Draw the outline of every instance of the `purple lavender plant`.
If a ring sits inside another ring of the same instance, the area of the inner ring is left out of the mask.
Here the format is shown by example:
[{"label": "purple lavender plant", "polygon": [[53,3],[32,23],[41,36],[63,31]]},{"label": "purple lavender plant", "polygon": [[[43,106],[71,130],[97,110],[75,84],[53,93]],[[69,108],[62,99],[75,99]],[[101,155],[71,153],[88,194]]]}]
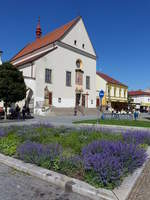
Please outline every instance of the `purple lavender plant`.
[{"label": "purple lavender plant", "polygon": [[18,157],[26,162],[28,162],[33,163],[38,165],[42,165],[43,162],[53,162],[55,158],[61,155],[62,151],[62,147],[58,144],[51,144],[45,145],[29,141],[27,141],[22,144],[21,144],[17,150],[17,153]]},{"label": "purple lavender plant", "polygon": [[135,132],[129,132],[121,134],[123,135],[123,141],[127,143],[131,143],[139,145],[137,144],[145,144],[150,145],[150,133],[145,131],[137,131]]},{"label": "purple lavender plant", "polygon": [[4,137],[8,135],[8,133],[10,133],[13,129],[13,127],[6,127],[4,128],[0,128],[0,137]]},{"label": "purple lavender plant", "polygon": [[6,133],[4,129],[0,129],[0,137],[6,136],[5,135]]},{"label": "purple lavender plant", "polygon": [[94,171],[99,177],[99,181],[105,186],[109,186],[107,185],[112,184],[115,186],[119,185],[122,178],[124,176],[129,173],[133,173],[132,172],[143,164],[147,157],[146,152],[144,149],[140,148],[135,144],[131,144],[123,143],[119,141],[115,142],[101,140],[103,141],[95,141],[91,143],[82,149],[82,153],[84,165],[85,170],[89,172],[90,171]]},{"label": "purple lavender plant", "polygon": [[71,166],[75,168],[81,168],[83,164],[83,162],[81,156],[77,155],[72,156],[68,157],[63,156],[61,157],[60,162],[61,164],[66,163]]}]

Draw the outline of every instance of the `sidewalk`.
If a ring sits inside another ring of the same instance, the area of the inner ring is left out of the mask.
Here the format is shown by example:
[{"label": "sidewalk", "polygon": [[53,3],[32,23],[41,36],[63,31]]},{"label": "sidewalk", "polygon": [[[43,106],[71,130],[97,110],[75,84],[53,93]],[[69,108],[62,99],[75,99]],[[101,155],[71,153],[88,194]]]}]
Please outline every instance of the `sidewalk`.
[{"label": "sidewalk", "polygon": [[133,189],[128,199],[129,200],[150,200],[150,162],[149,160],[147,164],[146,164],[145,168],[142,173],[136,184]]},{"label": "sidewalk", "polygon": [[37,178],[21,172],[15,170],[5,165],[0,163],[0,200],[90,200],[89,198],[76,194],[77,193],[66,192],[61,188],[52,184],[48,183]]},{"label": "sidewalk", "polygon": [[20,126],[38,124],[50,124],[54,126],[58,127],[62,126],[72,128],[96,128],[97,130],[110,132],[113,133],[121,133],[131,131],[129,132],[142,131],[146,131],[150,133],[150,128],[137,127],[131,126],[110,125],[98,124],[73,124],[74,121],[86,120],[90,119],[94,119],[97,117],[93,115],[93,116],[55,116],[45,117],[39,116],[35,116],[35,118],[26,120],[15,121],[0,123],[0,127],[16,126]]}]

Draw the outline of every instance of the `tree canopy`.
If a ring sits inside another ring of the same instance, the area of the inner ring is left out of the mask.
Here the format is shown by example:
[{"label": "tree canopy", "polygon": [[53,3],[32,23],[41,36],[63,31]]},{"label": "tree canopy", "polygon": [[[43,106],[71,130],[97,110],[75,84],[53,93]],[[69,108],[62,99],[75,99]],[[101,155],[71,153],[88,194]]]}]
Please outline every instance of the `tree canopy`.
[{"label": "tree canopy", "polygon": [[24,99],[26,95],[26,88],[23,76],[21,72],[14,66],[11,63],[7,62],[6,62],[1,65],[0,66],[0,101],[3,101],[5,106],[5,108],[11,104]]}]

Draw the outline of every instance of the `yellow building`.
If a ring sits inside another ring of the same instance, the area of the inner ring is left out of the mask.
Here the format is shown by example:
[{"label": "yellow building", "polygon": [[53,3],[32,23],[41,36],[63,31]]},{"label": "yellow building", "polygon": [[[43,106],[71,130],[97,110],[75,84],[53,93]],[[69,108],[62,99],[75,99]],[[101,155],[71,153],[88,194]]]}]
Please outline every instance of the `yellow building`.
[{"label": "yellow building", "polygon": [[97,72],[96,75],[96,93],[97,95],[96,100],[96,104],[98,107],[100,103],[99,98],[99,91],[102,90],[104,91],[104,99],[103,97],[102,105],[107,108],[112,108],[117,111],[126,110],[127,108],[127,104],[128,90],[128,86],[127,86],[116,80],[103,73],[99,72]]}]

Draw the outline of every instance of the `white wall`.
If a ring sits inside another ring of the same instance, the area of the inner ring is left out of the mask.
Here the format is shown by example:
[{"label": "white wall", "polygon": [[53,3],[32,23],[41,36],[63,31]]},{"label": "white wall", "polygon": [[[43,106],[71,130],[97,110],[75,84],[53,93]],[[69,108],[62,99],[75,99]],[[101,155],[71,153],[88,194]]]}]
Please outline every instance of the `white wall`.
[{"label": "white wall", "polygon": [[36,68],[36,66],[33,62],[32,64],[30,63],[28,64],[26,64],[20,67],[19,68],[20,72],[21,70],[23,74],[23,76],[33,78],[35,78]]},{"label": "white wall", "polygon": [[31,64],[30,66],[25,66],[27,67],[21,69],[19,70],[23,72],[23,76],[31,77]]},{"label": "white wall", "polygon": [[[95,55],[95,52],[92,45],[87,32],[84,24],[82,19],[80,19],[77,23],[69,32],[62,40],[62,42],[63,42],[70,45],[75,47],[92,54],[93,55]],[[75,44],[74,46],[74,40],[78,41],[77,42],[76,46]],[[83,50],[82,45],[83,43],[85,46],[85,47]]]},{"label": "white wall", "polygon": [[145,103],[150,103],[150,96],[136,96],[131,98],[134,100],[134,103],[140,103],[138,104]]},{"label": "white wall", "polygon": [[[75,105],[75,77],[76,61],[77,59],[81,59],[83,63],[83,72],[84,70],[83,79],[83,87],[84,93],[88,92],[89,94],[88,98],[89,102],[88,108],[89,107],[95,107],[96,105],[96,90],[95,92],[96,84],[96,60],[90,58],[77,53],[62,47],[58,47],[57,49],[53,51],[36,61],[36,93],[35,95],[37,99],[40,98],[44,100],[44,88],[47,86],[50,92],[51,91],[54,99],[53,100],[53,104],[54,106],[65,107],[74,107]],[[53,69],[52,70],[52,84],[45,83],[45,68]],[[70,71],[71,73],[72,84],[71,87],[67,87],[66,84],[66,71]],[[86,90],[86,76],[90,76],[90,90]],[[63,99],[62,103],[58,103],[58,98],[62,98]],[[94,104],[91,104],[91,100],[93,100]]]},{"label": "white wall", "polygon": [[96,73],[96,94],[97,92],[96,96],[99,97],[99,91],[102,90],[106,93],[106,86],[107,82],[98,75]]}]

